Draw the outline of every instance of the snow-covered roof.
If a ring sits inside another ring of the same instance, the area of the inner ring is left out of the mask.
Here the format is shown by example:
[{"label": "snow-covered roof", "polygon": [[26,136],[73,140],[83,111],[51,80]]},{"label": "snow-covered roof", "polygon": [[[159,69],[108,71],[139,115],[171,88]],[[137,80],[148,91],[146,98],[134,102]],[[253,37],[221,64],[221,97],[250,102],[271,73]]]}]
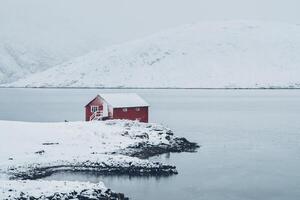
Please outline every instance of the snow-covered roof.
[{"label": "snow-covered roof", "polygon": [[115,108],[132,107],[145,107],[150,105],[143,99],[138,95],[134,93],[104,93],[98,95],[105,100],[108,104]]}]

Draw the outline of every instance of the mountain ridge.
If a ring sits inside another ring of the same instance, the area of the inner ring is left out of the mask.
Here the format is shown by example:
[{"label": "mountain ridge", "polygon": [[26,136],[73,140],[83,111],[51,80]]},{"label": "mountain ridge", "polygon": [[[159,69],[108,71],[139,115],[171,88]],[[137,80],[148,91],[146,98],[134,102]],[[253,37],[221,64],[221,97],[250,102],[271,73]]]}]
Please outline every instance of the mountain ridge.
[{"label": "mountain ridge", "polygon": [[92,52],[51,68],[43,72],[35,74],[29,77],[10,84],[4,85],[12,87],[98,87],[103,88],[107,87],[114,88],[300,88],[300,66],[300,26],[291,24],[249,21],[224,21],[222,22],[205,22],[187,25],[162,32],[140,39],[109,47],[102,50]]}]

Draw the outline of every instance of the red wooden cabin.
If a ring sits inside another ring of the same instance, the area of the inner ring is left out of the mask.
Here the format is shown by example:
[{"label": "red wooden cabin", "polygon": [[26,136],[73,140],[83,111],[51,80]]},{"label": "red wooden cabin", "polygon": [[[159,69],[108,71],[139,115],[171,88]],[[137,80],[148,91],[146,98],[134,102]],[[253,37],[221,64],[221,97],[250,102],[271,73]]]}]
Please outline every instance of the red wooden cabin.
[{"label": "red wooden cabin", "polygon": [[111,94],[105,93],[107,94],[102,94],[98,95],[85,106],[85,120],[88,121],[97,120],[116,119],[120,119],[137,120],[141,122],[148,122],[148,113],[149,107],[148,103],[136,94],[132,93],[109,93]]}]

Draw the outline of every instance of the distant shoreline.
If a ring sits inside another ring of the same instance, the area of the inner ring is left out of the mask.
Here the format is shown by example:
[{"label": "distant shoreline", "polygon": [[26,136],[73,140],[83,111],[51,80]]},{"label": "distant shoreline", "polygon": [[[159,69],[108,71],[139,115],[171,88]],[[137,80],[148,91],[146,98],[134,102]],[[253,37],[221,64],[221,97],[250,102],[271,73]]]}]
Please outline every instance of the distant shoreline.
[{"label": "distant shoreline", "polygon": [[220,87],[222,88],[198,87],[6,87],[0,86],[0,89],[93,89],[116,90],[120,90],[125,89],[123,90],[128,90],[132,89],[132,90],[136,89],[145,90],[149,89],[162,90],[167,90],[165,89],[172,90],[300,90],[300,87],[294,88],[296,87],[257,87],[259,88],[251,87],[242,87],[224,88]]}]

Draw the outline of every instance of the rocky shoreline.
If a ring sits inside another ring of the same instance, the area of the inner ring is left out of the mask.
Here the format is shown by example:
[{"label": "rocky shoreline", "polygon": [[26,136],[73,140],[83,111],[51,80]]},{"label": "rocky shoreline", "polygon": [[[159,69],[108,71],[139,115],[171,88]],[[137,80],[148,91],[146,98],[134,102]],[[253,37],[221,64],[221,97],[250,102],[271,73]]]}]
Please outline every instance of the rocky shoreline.
[{"label": "rocky shoreline", "polygon": [[76,182],[48,181],[39,180],[33,181],[24,181],[16,180],[14,181],[0,181],[1,186],[0,189],[0,195],[1,199],[8,200],[72,200],[128,200],[129,198],[122,193],[118,193],[114,192],[106,188],[103,184],[99,184]]},{"label": "rocky shoreline", "polygon": [[115,175],[119,175],[142,176],[168,176],[173,175],[178,173],[175,166],[168,165],[164,165],[160,163],[151,163],[156,165],[154,166],[144,166],[144,167],[132,165],[130,166],[113,166],[115,165],[110,166],[104,163],[93,163],[89,162],[89,164],[73,165],[59,165],[47,167],[34,167],[27,171],[19,172],[14,168],[10,169],[10,174],[11,174],[10,178],[13,180],[34,180],[44,178],[58,172],[90,172],[94,173],[98,175],[108,175],[106,176]]},{"label": "rocky shoreline", "polygon": [[[16,158],[10,157],[4,162],[8,163],[6,172],[10,180],[15,181],[35,181],[60,172],[87,172],[99,175],[160,176],[169,176],[178,174],[175,166],[147,160],[150,157],[167,153],[178,152],[194,152],[201,146],[184,138],[175,137],[173,132],[169,129],[157,124],[147,124],[129,121],[109,121],[90,124],[84,123],[77,123],[55,124],[54,131],[61,130],[57,128],[61,126],[62,132],[58,134],[55,140],[45,140],[41,137],[41,143],[35,144],[37,150],[25,155],[30,157],[29,163],[23,162],[19,164],[9,164],[16,162]],[[62,199],[95,200],[127,200],[124,194],[112,192],[110,189],[101,190],[90,186],[86,186],[75,191],[67,192],[54,192],[47,196],[36,197],[22,192],[9,199],[27,200]],[[82,156],[72,154],[81,151],[76,149],[66,156],[65,148],[75,147],[80,146],[83,151]],[[75,131],[78,139],[74,140],[73,131]],[[61,136],[61,134],[65,134],[70,130],[70,135]],[[57,160],[60,154],[62,160]],[[71,139],[65,139],[72,135]],[[38,132],[34,127],[33,131]],[[35,126],[30,124],[30,128]],[[90,141],[95,141],[91,145]],[[50,128],[46,127],[50,131]]]},{"label": "rocky shoreline", "polygon": [[145,142],[142,142],[137,144],[133,146],[131,146],[121,151],[120,153],[126,155],[143,159],[146,159],[155,156],[167,153],[171,153],[192,152],[196,152],[196,150],[201,147],[196,143],[188,141],[186,138],[174,138],[171,144],[167,145],[167,144],[152,145]]},{"label": "rocky shoreline", "polygon": [[[70,171],[75,172],[92,172],[98,175],[119,175],[142,176],[169,176],[178,174],[175,166],[161,164],[157,162],[155,167],[151,166],[140,167],[140,166],[131,165],[127,167],[121,166],[110,166],[105,163],[95,163],[87,162],[79,165],[60,165],[48,167],[34,167],[28,171],[24,172],[13,172],[11,178],[11,179],[26,180],[34,180],[46,177],[58,172],[66,172]],[[151,145],[144,142],[129,147],[121,151],[120,153],[126,155],[143,159],[146,159],[153,156],[174,152],[195,152],[200,146],[195,143],[191,142],[184,138],[174,138],[170,146],[165,144],[157,145]],[[21,192],[19,197],[15,198],[17,200],[42,200],[47,199],[51,200],[66,199],[91,200],[130,200],[122,193],[113,192],[108,188],[104,193],[98,189],[85,189],[81,191],[74,191],[70,193],[55,193],[49,196],[42,196],[37,198],[32,196],[29,196]],[[17,169],[10,169],[10,171],[14,171]]]},{"label": "rocky shoreline", "polygon": [[[57,192],[51,195],[47,196],[43,195],[39,197],[35,197],[21,192],[19,196],[20,197],[15,197],[14,200],[67,200],[71,199],[82,200],[129,200],[128,196],[127,198],[123,193],[117,193],[113,192],[109,189],[103,192],[101,191],[103,190],[95,189],[86,189],[79,191],[75,191],[68,193],[59,193]],[[3,199],[6,200],[10,200],[8,199]]]}]

